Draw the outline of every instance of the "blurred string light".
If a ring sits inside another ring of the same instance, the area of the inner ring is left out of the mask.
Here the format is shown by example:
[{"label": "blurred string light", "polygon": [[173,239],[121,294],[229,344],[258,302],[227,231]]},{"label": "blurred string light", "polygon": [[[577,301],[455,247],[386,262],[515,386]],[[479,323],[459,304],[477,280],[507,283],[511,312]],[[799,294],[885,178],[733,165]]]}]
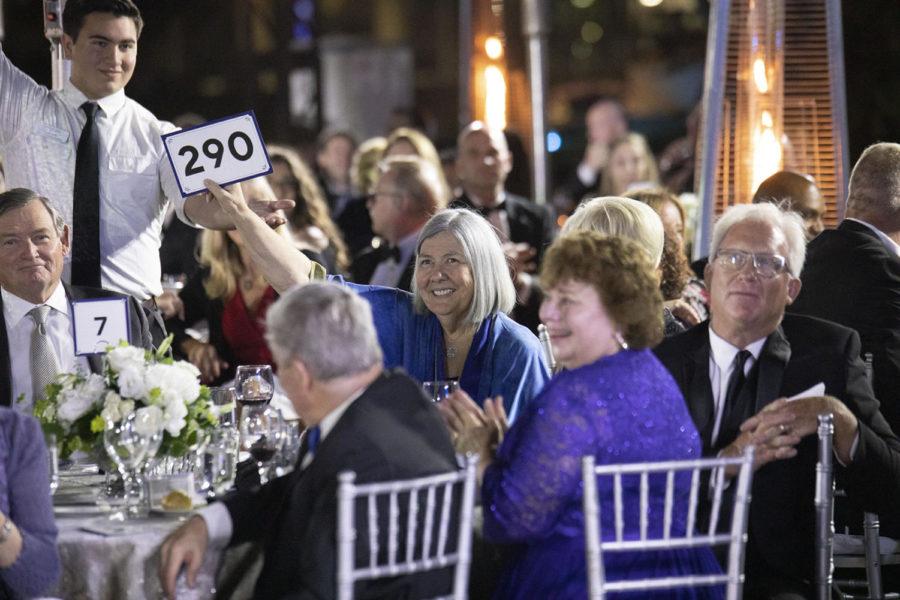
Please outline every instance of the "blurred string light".
[{"label": "blurred string light", "polygon": [[490,36],[485,41],[484,47],[486,55],[493,60],[499,60],[503,55],[503,45],[500,39],[495,36]]},{"label": "blurred string light", "polygon": [[587,43],[592,44],[597,42],[602,38],[604,31],[602,27],[595,21],[587,21],[582,25],[581,32],[581,38]]},{"label": "blurred string light", "polygon": [[640,4],[646,7],[654,7],[659,6],[662,2],[664,0],[639,0]]},{"label": "blurred string light", "polygon": [[590,57],[593,51],[593,46],[581,40],[577,40],[571,43],[571,54],[577,59],[584,60]]},{"label": "blurred string light", "polygon": [[554,153],[561,149],[562,145],[562,138],[558,132],[554,130],[552,130],[547,133],[547,140],[546,144],[548,153]]},{"label": "blurred string light", "polygon": [[572,5],[577,8],[587,8],[591,6],[595,3],[595,0],[571,0]]}]

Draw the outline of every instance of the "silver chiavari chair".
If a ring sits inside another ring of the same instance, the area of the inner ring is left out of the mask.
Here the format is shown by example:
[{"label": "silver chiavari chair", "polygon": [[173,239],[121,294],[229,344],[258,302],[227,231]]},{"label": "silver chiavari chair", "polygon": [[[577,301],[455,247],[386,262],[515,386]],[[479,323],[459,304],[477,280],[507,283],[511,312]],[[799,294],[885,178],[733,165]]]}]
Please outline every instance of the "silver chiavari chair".
[{"label": "silver chiavari chair", "polygon": [[[471,556],[473,512],[475,499],[477,456],[469,455],[465,467],[460,471],[412,479],[359,484],[355,484],[355,472],[339,473],[337,533],[337,596],[339,600],[353,599],[355,582],[417,573],[454,567],[454,580],[452,594],[445,597],[460,600],[466,599]],[[359,530],[366,531],[368,560],[360,565],[355,564],[357,553],[357,534]],[[356,506],[358,502],[364,502],[366,515],[364,524],[357,522]],[[401,545],[401,503],[406,512],[404,540]],[[379,505],[387,505],[386,529],[384,525],[385,514],[380,514]],[[451,538],[454,530],[457,538],[454,545]]]},{"label": "silver chiavari chair", "polygon": [[[589,593],[590,599],[603,599],[611,592],[725,585],[728,600],[741,600],[744,577],[743,570],[754,451],[752,445],[739,457],[595,466],[593,455],[582,458],[584,493],[583,501]],[[603,553],[622,551],[649,551],[665,549],[724,546],[728,545],[728,568],[725,574],[686,574],[636,580],[606,581],[603,564]],[[650,475],[665,477],[665,490],[662,537],[651,537],[648,533]],[[615,536],[603,541],[600,529],[601,519],[598,496],[598,476],[611,478],[614,507]],[[690,487],[686,517],[687,521],[684,533],[672,531],[676,477],[677,473],[690,473]],[[738,478],[730,482],[734,492],[729,531],[719,533],[718,528],[725,492],[729,485],[725,477],[725,468],[739,466]],[[639,539],[625,539],[624,505],[628,501],[639,502]],[[706,492],[711,505],[708,526],[697,532],[698,505]],[[623,498],[623,481],[624,477],[639,478],[637,498]],[[704,481],[709,481],[709,489],[705,488]]]},{"label": "silver chiavari chair", "polygon": [[[834,497],[845,495],[840,489],[835,493],[832,463],[833,453],[833,420],[831,414],[819,415],[819,446],[817,468],[817,492],[816,499],[817,521],[817,566],[816,577],[817,599],[828,600],[833,587],[839,597],[845,600],[900,600],[900,593],[885,593],[882,586],[881,564],[900,564],[900,542],[879,536],[880,525],[878,515],[874,513],[864,513],[863,535],[835,534],[833,521]],[[832,574],[835,568],[844,569],[865,569],[865,580],[855,579],[832,580]],[[867,375],[871,383],[874,378],[872,353],[866,353],[864,361]],[[866,595],[862,596],[849,594],[844,591],[850,589],[866,590]],[[840,550],[836,551],[835,537]]]}]

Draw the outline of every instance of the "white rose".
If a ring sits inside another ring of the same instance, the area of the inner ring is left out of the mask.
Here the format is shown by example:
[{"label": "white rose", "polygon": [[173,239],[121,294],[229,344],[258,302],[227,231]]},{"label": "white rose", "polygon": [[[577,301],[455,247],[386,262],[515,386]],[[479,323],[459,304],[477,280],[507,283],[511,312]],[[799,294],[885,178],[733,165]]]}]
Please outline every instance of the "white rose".
[{"label": "white rose", "polygon": [[106,356],[108,363],[115,372],[119,373],[127,369],[137,369],[144,366],[145,360],[145,350],[131,346],[117,347],[107,353]]},{"label": "white rose", "polygon": [[155,435],[161,431],[163,424],[163,412],[158,406],[149,406],[138,409],[135,414],[135,427],[139,434],[149,437]]},{"label": "white rose", "polygon": [[177,364],[170,365],[156,364],[148,368],[146,377],[149,386],[152,381],[152,386],[159,387],[165,405],[178,400],[184,403],[192,403],[200,393],[200,384],[198,380],[198,373],[194,367],[186,368]]},{"label": "white rose", "polygon": [[148,377],[146,381],[143,365],[137,368],[129,367],[125,368],[118,373],[118,384],[120,394],[124,397],[138,399],[145,399],[151,387],[147,385]]},{"label": "white rose", "polygon": [[73,422],[88,412],[94,406],[94,399],[86,388],[86,386],[79,386],[79,387],[62,392],[58,408],[58,416],[60,420],[69,423]]},{"label": "white rose", "polygon": [[168,431],[171,436],[176,437],[180,434],[182,429],[186,424],[185,418],[188,413],[186,406],[182,401],[177,400],[166,404],[163,414],[164,428]]}]

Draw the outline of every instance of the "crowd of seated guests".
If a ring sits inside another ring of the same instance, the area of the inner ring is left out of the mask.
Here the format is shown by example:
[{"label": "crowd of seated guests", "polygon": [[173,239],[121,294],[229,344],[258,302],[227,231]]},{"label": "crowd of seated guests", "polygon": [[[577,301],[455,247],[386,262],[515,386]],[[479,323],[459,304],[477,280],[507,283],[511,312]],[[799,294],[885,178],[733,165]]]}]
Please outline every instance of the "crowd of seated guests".
[{"label": "crowd of seated guests", "polygon": [[[750,205],[729,208],[715,225],[709,258],[695,277],[689,269],[685,246],[686,214],[679,198],[662,188],[648,140],[629,128],[621,105],[606,98],[589,110],[590,140],[578,176],[582,190],[565,204],[568,217],[559,230],[552,211],[506,189],[512,161],[504,133],[477,121],[460,130],[453,164],[455,189],[449,187],[435,146],[425,133],[405,126],[357,145],[351,132],[323,132],[311,168],[295,149],[269,145],[272,175],[225,188],[208,184],[218,228],[201,231],[197,270],[165,305],[175,350],[199,368],[203,383],[225,384],[239,364],[273,364],[295,410],[310,428],[297,470],[255,489],[235,491],[184,524],[162,546],[160,576],[169,595],[183,565],[192,580],[210,543],[260,541],[267,559],[257,586],[258,597],[334,596],[336,475],[345,468],[357,470],[358,482],[433,474],[455,469],[454,451],[479,453],[478,481],[485,542],[506,547],[506,562],[492,574],[495,598],[585,597],[586,591],[580,458],[591,454],[598,464],[739,455],[749,444],[757,448],[747,551],[747,596],[765,598],[809,596],[811,579],[815,416],[827,411],[835,415],[836,474],[854,509],[891,513],[900,493],[900,442],[891,428],[900,413],[884,382],[895,365],[900,267],[900,153],[893,143],[865,152],[850,181],[848,218],[837,231],[822,233],[823,198],[811,179],[793,172],[776,173],[761,185]],[[43,443],[34,420],[0,407],[0,596],[39,595],[59,576]],[[640,555],[626,552],[604,560],[608,579],[722,571],[710,550],[667,549]],[[855,300],[865,287],[877,288],[878,327],[813,301],[828,296],[829,260],[860,256],[841,268],[856,277],[834,292]],[[382,597],[436,596],[449,580],[446,573],[433,577],[400,577],[356,591]],[[430,404],[420,386],[428,382],[456,381],[459,389],[439,405]],[[858,330],[865,350],[876,354],[875,394],[862,366]],[[548,353],[534,333],[540,322],[545,324],[559,372],[551,378]],[[34,257],[15,253],[0,235],[2,268]],[[721,587],[673,591],[671,597],[721,597]],[[603,536],[611,532],[609,496],[601,494]],[[855,329],[784,311],[798,299],[797,312],[839,320]],[[58,264],[69,247],[65,226],[58,233]],[[676,502],[674,530],[685,530],[684,504]],[[824,393],[787,402],[820,383]],[[208,334],[200,340],[191,329],[205,321]],[[290,206],[283,218],[269,210],[277,206]],[[690,491],[679,483],[673,492],[681,499]],[[0,272],[4,299],[12,287]],[[807,281],[817,297],[800,295]],[[808,240],[812,265],[803,270]],[[475,562],[474,573],[496,566]],[[10,326],[4,311],[2,345]]]}]

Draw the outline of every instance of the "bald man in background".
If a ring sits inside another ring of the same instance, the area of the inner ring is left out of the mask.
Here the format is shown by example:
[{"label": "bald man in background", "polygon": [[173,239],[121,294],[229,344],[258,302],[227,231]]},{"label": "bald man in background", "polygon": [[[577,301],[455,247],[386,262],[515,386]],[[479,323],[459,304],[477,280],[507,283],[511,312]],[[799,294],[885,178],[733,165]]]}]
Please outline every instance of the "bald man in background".
[{"label": "bald man in background", "polygon": [[808,242],[824,230],[823,215],[825,211],[825,203],[820,191],[812,177],[789,171],[781,171],[774,174],[762,182],[754,195],[752,202],[756,204],[764,202],[774,203],[786,210],[796,212],[803,218]]}]

